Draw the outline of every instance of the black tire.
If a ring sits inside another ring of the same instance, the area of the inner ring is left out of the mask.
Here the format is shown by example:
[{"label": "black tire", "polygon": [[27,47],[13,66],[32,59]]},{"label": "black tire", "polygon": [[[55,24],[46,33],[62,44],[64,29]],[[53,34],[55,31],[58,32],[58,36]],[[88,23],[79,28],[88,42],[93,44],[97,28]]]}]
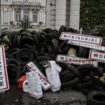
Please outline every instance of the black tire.
[{"label": "black tire", "polygon": [[57,39],[52,39],[53,48],[55,49],[53,49],[55,54],[57,54],[59,47],[58,43],[59,45],[59,43]]},{"label": "black tire", "polygon": [[78,77],[80,77],[81,76],[77,69],[72,65],[68,64],[70,65],[67,66],[69,70],[70,71],[76,75]]},{"label": "black tire", "polygon": [[21,38],[20,43],[21,47],[24,48],[24,45],[27,44],[31,45],[32,47],[34,45],[34,41],[31,36],[25,36]]},{"label": "black tire", "polygon": [[74,74],[69,70],[65,70],[61,72],[60,75],[60,79],[62,84],[62,88],[68,88],[68,87],[76,85],[76,84],[78,81],[78,76],[77,78],[75,74]]},{"label": "black tire", "polygon": [[38,56],[37,58],[37,62],[43,61],[47,61],[51,60],[51,57],[49,56]]},{"label": "black tire", "polygon": [[78,78],[77,77],[73,78],[70,80],[61,84],[63,85],[60,87],[65,88],[72,87],[76,85],[77,82],[78,84]]},{"label": "black tire", "polygon": [[59,30],[59,35],[63,32],[70,32],[75,33],[79,33],[79,31],[75,29],[66,27],[62,25]]},{"label": "black tire", "polygon": [[66,32],[66,27],[62,25],[60,28],[58,33],[59,35],[60,36],[62,32]]},{"label": "black tire", "polygon": [[80,88],[88,88],[92,86],[93,82],[92,80],[87,80],[83,81],[83,80],[77,84],[76,83],[76,87],[79,89]]},{"label": "black tire", "polygon": [[89,74],[91,71],[95,71],[97,68],[92,65],[88,64],[84,64],[86,65],[82,65],[77,68],[77,69],[83,76],[88,75],[89,75]]},{"label": "black tire", "polygon": [[20,66],[18,61],[15,59],[10,58],[8,61],[8,65],[11,64],[12,64],[18,67]]},{"label": "black tire", "polygon": [[16,82],[19,78],[21,76],[21,72],[20,72],[18,67],[17,66],[13,64],[9,64],[7,67],[9,80],[10,84],[15,84]]},{"label": "black tire", "polygon": [[21,51],[17,48],[12,48],[14,49],[9,49],[6,53],[7,58],[13,58],[18,59],[19,57],[19,51]]},{"label": "black tire", "polygon": [[76,56],[79,57],[87,58],[87,54],[88,56],[89,54],[86,48],[81,47],[80,46],[77,54],[76,52]]},{"label": "black tire", "polygon": [[88,97],[87,105],[105,105],[105,92],[92,92],[88,94],[87,99]]},{"label": "black tire", "polygon": [[46,33],[51,33],[52,31],[52,29],[48,28],[41,30]]},{"label": "black tire", "polygon": [[65,82],[70,80],[70,78],[74,78],[76,76],[68,70],[64,70],[64,71],[60,73],[60,78],[62,82]]},{"label": "black tire", "polygon": [[34,55],[32,54],[34,54],[32,50],[26,48],[22,48],[24,49],[21,49],[19,55],[20,61],[21,63],[19,64],[24,65],[29,62],[34,60]]}]

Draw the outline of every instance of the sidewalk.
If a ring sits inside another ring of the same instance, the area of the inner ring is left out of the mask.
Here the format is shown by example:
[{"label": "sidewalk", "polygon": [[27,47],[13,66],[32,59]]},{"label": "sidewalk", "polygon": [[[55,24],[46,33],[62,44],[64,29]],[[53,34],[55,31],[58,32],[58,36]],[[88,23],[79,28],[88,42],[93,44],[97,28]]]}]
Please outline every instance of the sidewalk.
[{"label": "sidewalk", "polygon": [[3,94],[0,94],[0,105],[86,105],[86,98],[83,94],[79,92],[73,91],[67,89],[63,90],[58,93],[53,93],[49,91],[45,92],[44,91],[44,95],[42,99],[38,100],[36,100],[36,99],[29,96],[29,94],[24,93],[21,89],[17,89],[17,87],[16,86],[12,86],[10,90],[7,92]]}]

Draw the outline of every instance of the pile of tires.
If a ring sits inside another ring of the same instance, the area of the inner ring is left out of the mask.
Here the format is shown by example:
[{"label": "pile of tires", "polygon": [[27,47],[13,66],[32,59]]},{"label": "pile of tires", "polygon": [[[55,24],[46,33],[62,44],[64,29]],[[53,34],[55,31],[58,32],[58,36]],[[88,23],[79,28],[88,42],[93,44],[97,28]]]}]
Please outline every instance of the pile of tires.
[{"label": "pile of tires", "polygon": [[[63,26],[61,26],[59,30],[54,30],[47,28],[41,31],[42,32],[33,31],[23,30],[16,32],[3,32],[1,36],[0,37],[0,43],[4,45],[6,54],[7,66],[8,73],[10,84],[12,84],[16,83],[17,80],[29,70],[26,68],[26,64],[31,61],[32,61],[37,64],[38,67],[41,68],[42,72],[45,73],[43,66],[40,64],[44,61],[52,60],[56,60],[56,58],[57,54],[61,54],[65,55],[69,54],[70,49],[74,49],[75,55],[76,56],[81,57],[88,58],[89,53],[89,49],[84,48],[82,47],[78,47],[73,45],[69,45],[68,46],[67,41],[63,41],[59,39],[59,37],[62,32],[66,32],[79,33],[77,30]],[[65,64],[57,62],[60,66],[61,66],[62,70],[60,74],[60,77],[62,85],[62,89],[69,88],[77,90],[82,92],[88,96],[88,95],[90,92],[91,91],[105,92],[105,81],[103,78],[105,75],[105,71],[104,69],[105,67],[103,63],[100,63],[98,68],[94,67],[94,66],[89,64],[77,66],[78,65]],[[98,104],[92,101],[94,100],[92,99],[88,99],[88,100],[92,100],[87,104],[90,105],[104,105],[102,104]],[[97,98],[93,99],[97,101]],[[101,101],[101,99],[98,100]]]},{"label": "pile of tires", "polygon": [[[27,63],[31,61],[35,62],[39,62],[38,59],[39,56],[43,56],[51,57],[51,59],[55,59],[58,52],[59,40],[58,31],[56,30],[49,29],[45,29],[40,32],[32,31],[22,30],[18,32],[3,32],[0,38],[0,43],[4,45],[5,47],[7,63],[8,72],[10,83],[16,83],[16,81],[19,77],[27,72],[27,71],[26,67],[25,67]],[[44,58],[40,58],[44,60]]]}]

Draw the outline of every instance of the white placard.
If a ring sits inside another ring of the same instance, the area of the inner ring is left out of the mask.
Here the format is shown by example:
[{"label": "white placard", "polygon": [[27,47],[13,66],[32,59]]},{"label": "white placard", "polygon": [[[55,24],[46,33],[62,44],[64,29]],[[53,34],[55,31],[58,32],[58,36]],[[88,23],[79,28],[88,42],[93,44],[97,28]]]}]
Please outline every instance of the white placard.
[{"label": "white placard", "polygon": [[96,50],[91,50],[90,53],[89,58],[92,59],[96,60],[96,61],[105,63],[105,53],[104,52],[94,51]]},{"label": "white placard", "polygon": [[39,69],[33,62],[31,62],[26,65],[29,70],[32,71],[36,71],[34,72],[38,73],[38,75],[40,79],[41,84],[44,90],[48,90],[51,86],[51,84],[50,83],[44,75]]},{"label": "white placard", "polygon": [[105,52],[105,47],[103,46],[98,45],[94,44],[93,44],[82,42],[69,40],[67,43],[70,44],[83,47],[92,49],[96,50],[103,51]]},{"label": "white placard", "polygon": [[56,61],[59,62],[66,63],[78,65],[89,64],[93,64],[96,68],[97,66],[97,62],[94,60],[83,58],[76,57],[72,56],[58,55],[57,54]]},{"label": "white placard", "polygon": [[0,46],[0,92],[3,91],[9,90],[9,84],[8,77],[6,64],[5,51],[4,46]]},{"label": "white placard", "polygon": [[68,32],[62,32],[59,39],[64,40],[72,40],[76,41],[85,42],[93,44],[101,45],[102,43],[102,37],[93,36],[89,35],[85,35],[81,34],[83,35],[79,34],[76,34]]}]

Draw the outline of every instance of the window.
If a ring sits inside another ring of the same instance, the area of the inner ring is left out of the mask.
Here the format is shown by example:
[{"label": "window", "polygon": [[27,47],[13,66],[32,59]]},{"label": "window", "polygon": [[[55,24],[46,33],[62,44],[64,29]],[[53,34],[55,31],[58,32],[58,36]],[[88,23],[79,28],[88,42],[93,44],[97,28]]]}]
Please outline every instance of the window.
[{"label": "window", "polygon": [[21,21],[20,14],[16,14],[16,22],[20,22]]},{"label": "window", "polygon": [[33,14],[33,22],[37,22],[37,16],[38,18],[37,14],[38,16],[37,12],[34,11]]},{"label": "window", "polygon": [[8,25],[8,22],[3,22],[4,25]]},{"label": "window", "polygon": [[16,9],[15,16],[16,22],[20,22],[21,20],[21,9]]},{"label": "window", "polygon": [[8,13],[7,8],[4,8],[3,13],[3,23],[4,25],[8,25]]},{"label": "window", "polygon": [[24,17],[29,17],[29,9],[25,8],[24,11]]}]

